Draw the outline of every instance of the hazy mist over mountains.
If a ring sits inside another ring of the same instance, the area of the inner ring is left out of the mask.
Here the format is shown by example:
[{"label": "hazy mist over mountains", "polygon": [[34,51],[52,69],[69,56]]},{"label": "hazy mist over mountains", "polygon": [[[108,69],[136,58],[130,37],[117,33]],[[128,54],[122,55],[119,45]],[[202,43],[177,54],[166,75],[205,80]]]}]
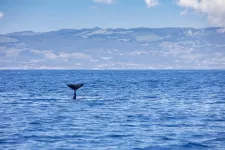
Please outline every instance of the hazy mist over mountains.
[{"label": "hazy mist over mountains", "polygon": [[30,31],[18,32],[0,35],[0,69],[225,69],[225,33],[223,28],[213,27],[215,28],[205,28],[201,29],[187,28],[142,28],[122,29],[124,28],[110,29],[95,28],[89,29],[64,29],[57,31],[38,33]]}]

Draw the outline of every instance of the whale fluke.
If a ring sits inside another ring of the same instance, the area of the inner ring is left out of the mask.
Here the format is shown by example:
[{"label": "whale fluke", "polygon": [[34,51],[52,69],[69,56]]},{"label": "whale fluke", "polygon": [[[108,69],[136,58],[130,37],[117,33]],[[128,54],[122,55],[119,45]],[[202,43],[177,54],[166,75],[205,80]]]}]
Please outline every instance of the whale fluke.
[{"label": "whale fluke", "polygon": [[74,95],[73,99],[76,99],[76,90],[83,86],[85,84],[82,83],[80,84],[67,84],[67,86],[74,90]]}]

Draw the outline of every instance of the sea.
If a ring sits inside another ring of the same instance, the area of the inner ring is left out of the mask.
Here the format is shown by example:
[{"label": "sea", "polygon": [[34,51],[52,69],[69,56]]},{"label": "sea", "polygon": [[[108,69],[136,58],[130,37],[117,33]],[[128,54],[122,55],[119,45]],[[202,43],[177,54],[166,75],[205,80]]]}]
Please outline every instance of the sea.
[{"label": "sea", "polygon": [[[206,149],[225,150],[225,71],[221,70],[0,70],[0,149],[33,150],[41,149],[76,150],[159,150]],[[66,85],[70,83],[84,83],[84,86],[77,90],[77,99],[73,100],[73,91]]]}]

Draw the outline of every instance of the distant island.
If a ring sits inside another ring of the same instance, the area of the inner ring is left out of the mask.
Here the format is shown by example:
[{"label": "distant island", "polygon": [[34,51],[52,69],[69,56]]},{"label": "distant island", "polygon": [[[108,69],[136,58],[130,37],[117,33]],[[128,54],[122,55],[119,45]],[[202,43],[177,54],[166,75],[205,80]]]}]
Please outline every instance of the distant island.
[{"label": "distant island", "polygon": [[0,35],[0,69],[225,69],[225,33],[223,28],[216,27],[196,29],[194,28],[135,28],[127,29],[121,28],[113,29],[109,28],[105,29],[96,27],[91,29],[63,29],[56,31],[38,33],[30,31],[18,32]]}]

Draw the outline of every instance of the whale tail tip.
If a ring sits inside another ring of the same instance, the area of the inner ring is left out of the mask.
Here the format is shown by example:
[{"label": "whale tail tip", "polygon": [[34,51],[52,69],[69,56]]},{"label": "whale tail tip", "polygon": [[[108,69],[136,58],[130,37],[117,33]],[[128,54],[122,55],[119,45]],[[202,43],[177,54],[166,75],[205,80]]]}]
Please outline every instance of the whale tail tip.
[{"label": "whale tail tip", "polygon": [[83,86],[84,84],[85,83],[81,83],[79,84],[67,84],[67,86],[74,90],[74,95],[73,99],[76,99],[76,90]]}]

